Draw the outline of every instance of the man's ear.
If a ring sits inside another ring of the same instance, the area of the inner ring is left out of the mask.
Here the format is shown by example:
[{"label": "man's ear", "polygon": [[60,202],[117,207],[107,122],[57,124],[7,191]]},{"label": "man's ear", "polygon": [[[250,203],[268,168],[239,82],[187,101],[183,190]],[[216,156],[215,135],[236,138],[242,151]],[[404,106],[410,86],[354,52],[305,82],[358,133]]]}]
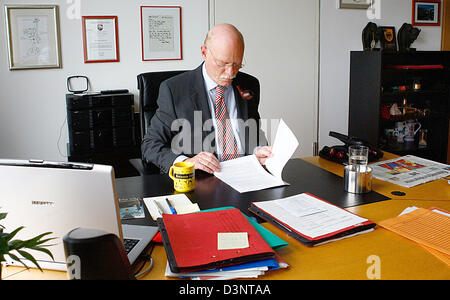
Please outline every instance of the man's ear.
[{"label": "man's ear", "polygon": [[201,48],[201,53],[204,60],[206,60],[206,56],[207,50],[206,46],[202,45]]}]

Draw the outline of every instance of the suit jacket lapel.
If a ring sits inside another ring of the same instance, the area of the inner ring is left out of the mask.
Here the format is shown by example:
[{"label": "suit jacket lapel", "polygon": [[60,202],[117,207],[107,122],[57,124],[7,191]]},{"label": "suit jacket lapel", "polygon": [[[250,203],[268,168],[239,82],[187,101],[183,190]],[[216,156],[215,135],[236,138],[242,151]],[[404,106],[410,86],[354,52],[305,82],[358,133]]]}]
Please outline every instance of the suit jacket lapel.
[{"label": "suit jacket lapel", "polygon": [[[196,111],[201,111],[202,120],[201,128],[196,128],[196,130],[201,130],[202,134],[202,150],[208,152],[213,153],[217,153],[215,145],[216,145],[214,132],[214,128],[210,122],[210,130],[203,130],[203,126],[207,120],[211,120],[212,118],[205,86],[203,77],[202,72],[202,64],[196,69],[194,71],[192,81],[190,84],[191,88],[191,92],[190,97],[193,103],[194,109]],[[203,143],[204,139],[209,136],[212,137],[211,143]],[[191,126],[195,126],[195,124],[191,124]],[[212,136],[209,135],[212,134]]]}]

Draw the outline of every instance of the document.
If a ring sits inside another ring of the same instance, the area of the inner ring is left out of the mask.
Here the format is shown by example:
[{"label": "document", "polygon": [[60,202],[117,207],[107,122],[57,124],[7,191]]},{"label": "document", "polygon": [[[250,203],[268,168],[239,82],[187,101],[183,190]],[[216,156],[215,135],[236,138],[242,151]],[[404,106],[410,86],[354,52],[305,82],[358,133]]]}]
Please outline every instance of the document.
[{"label": "document", "polygon": [[222,171],[213,173],[215,176],[239,192],[242,193],[270,188],[289,184],[282,180],[282,171],[285,165],[299,145],[298,140],[283,120],[281,119],[272,149],[273,157],[266,160],[266,165],[268,172],[262,167],[255,155],[241,157],[236,159],[223,162],[220,163]]},{"label": "document", "polygon": [[450,218],[447,214],[423,208],[418,208],[416,209],[409,209],[409,212],[404,213],[399,216],[380,222],[379,225],[400,235],[416,242],[420,244],[438,251],[450,257]]},{"label": "document", "polygon": [[271,174],[281,179],[282,175],[282,171],[284,167],[287,162],[292,156],[297,148],[299,144],[298,140],[290,129],[285,122],[281,119],[278,127],[276,136],[274,142],[272,146],[272,152],[274,156],[266,160],[266,167]]},{"label": "document", "polygon": [[[418,244],[428,251],[437,258],[441,260],[443,262],[448,266],[450,267],[450,255],[446,254],[442,252],[420,243]],[[445,216],[450,217],[450,213],[449,213],[438,208],[429,208],[428,210]],[[413,207],[409,207],[404,210],[399,216],[412,212],[420,208],[414,206]],[[448,241],[448,236],[447,239]]]},{"label": "document", "polygon": [[173,214],[168,204],[168,200],[172,204],[177,214],[182,214],[196,212],[200,211],[197,203],[193,204],[188,197],[184,194],[178,194],[174,195],[170,195],[153,197],[143,198],[143,200],[154,221],[155,220],[162,217],[162,214]]},{"label": "document", "polygon": [[242,193],[264,189],[278,186],[287,185],[284,181],[268,173],[261,165],[255,155],[250,155],[227,161],[221,163],[221,171],[213,173],[215,176],[239,192]]},{"label": "document", "polygon": [[291,229],[311,239],[314,239],[341,231],[369,220],[362,218],[336,206],[328,203],[308,194],[301,194],[281,199],[269,201],[255,202],[252,204],[269,214],[281,224],[286,224]]}]

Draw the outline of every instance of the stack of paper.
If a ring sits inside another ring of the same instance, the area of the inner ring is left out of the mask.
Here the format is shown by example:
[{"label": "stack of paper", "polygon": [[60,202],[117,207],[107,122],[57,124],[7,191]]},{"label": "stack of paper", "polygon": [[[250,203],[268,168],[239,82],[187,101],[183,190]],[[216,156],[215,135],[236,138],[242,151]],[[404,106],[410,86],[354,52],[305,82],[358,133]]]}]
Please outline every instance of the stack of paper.
[{"label": "stack of paper", "polygon": [[163,214],[163,218],[159,218],[158,221],[168,259],[165,275],[169,277],[185,277],[193,279],[214,279],[255,278],[264,274],[268,271],[281,268],[289,267],[273,250],[288,246],[285,242],[263,227],[244,215],[237,209],[230,207],[226,207],[182,215]]},{"label": "stack of paper", "polygon": [[437,208],[424,209],[424,208],[411,207],[404,210],[399,216],[380,222],[379,225],[400,235],[416,242],[445,263],[450,267],[450,215],[449,213]]},{"label": "stack of paper", "polygon": [[193,280],[227,280],[243,278],[257,278],[263,275],[268,271],[287,268],[290,266],[278,255],[275,255],[275,258],[271,259],[255,261],[256,262],[245,263],[227,267],[213,269],[194,272],[180,273],[175,273],[170,270],[169,263],[166,267],[165,276],[170,277],[189,278]]}]

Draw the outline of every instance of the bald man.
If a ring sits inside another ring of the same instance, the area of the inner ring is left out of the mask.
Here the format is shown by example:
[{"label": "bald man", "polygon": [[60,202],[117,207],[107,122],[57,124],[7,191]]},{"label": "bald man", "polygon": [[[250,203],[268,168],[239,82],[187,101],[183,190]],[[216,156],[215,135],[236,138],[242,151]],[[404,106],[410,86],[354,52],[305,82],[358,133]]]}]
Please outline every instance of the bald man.
[{"label": "bald man", "polygon": [[220,171],[220,161],[232,159],[245,155],[255,154],[261,164],[272,155],[271,150],[267,143],[264,133],[260,128],[260,116],[258,112],[260,87],[259,82],[255,77],[241,72],[244,50],[244,40],[242,34],[231,24],[221,24],[214,27],[209,31],[201,48],[201,53],[204,61],[196,70],[188,71],[164,81],[161,85],[157,102],[158,108],[152,120],[149,128],[142,142],[142,148],[143,158],[149,163],[156,165],[162,173],[167,173],[174,163],[184,161],[194,163],[196,169],[211,173]]}]

